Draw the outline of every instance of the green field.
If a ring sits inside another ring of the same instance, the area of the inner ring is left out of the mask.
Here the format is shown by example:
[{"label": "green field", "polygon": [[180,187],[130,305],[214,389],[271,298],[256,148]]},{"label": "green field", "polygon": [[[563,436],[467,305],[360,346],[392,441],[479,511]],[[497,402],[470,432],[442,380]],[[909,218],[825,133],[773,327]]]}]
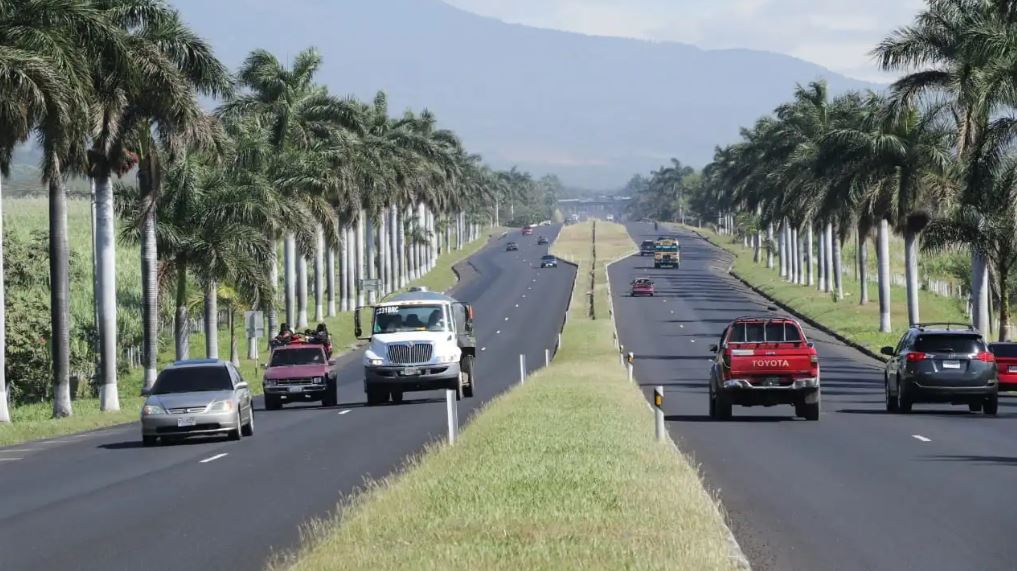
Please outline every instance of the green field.
[{"label": "green field", "polygon": [[[714,499],[705,491],[694,467],[671,447],[654,442],[653,418],[639,389],[627,382],[613,343],[604,263],[634,249],[623,227],[599,223],[596,292],[597,321],[586,318],[586,295],[574,296],[562,348],[551,367],[532,375],[528,381],[489,403],[467,426],[455,446],[434,444],[402,474],[368,486],[368,490],[343,506],[337,519],[309,525],[305,550],[277,562],[275,566],[306,570],[356,569],[385,570],[450,569],[676,569],[705,570],[737,568],[729,535]],[[590,224],[566,227],[553,249],[558,256],[580,262],[580,278],[587,279],[591,261]]]},{"label": "green field", "polygon": [[[843,282],[845,301],[835,301],[832,295],[820,292],[816,288],[791,284],[780,278],[778,269],[769,269],[752,261],[753,249],[743,247],[741,242],[726,236],[721,236],[711,230],[691,228],[735,255],[733,272],[774,299],[792,308],[799,314],[814,320],[878,354],[880,347],[895,345],[908,325],[905,288],[891,287],[891,309],[892,333],[879,333],[879,315],[878,290],[875,283],[869,283],[870,304],[859,305],[861,285],[852,275],[845,275]],[[943,297],[920,290],[920,317],[925,322],[969,322],[962,300]]]},{"label": "green field", "polygon": [[[92,397],[82,382],[74,403],[74,416],[66,419],[51,419],[52,407],[50,402],[20,404],[11,408],[12,424],[0,426],[0,446],[133,421],[137,418],[141,405],[142,369],[133,367],[119,377],[121,413],[102,413],[98,411],[98,399]],[[90,210],[88,201],[71,200],[68,211],[69,240],[72,252],[71,302],[73,327],[92,323],[91,247]],[[124,332],[140,331],[140,252],[138,246],[120,243],[117,250],[118,296],[120,301],[118,313],[119,334],[121,345],[140,344],[140,339]],[[4,233],[22,240],[35,232],[44,232],[48,226],[47,202],[42,199],[13,199],[4,202]],[[415,285],[427,285],[438,292],[451,287],[456,280],[451,264],[481,248],[487,241],[486,233],[483,238],[467,245],[463,250],[451,252],[439,257],[438,265]],[[261,347],[259,360],[248,360],[241,310],[235,323],[241,372],[257,395],[262,392],[262,375],[259,361],[263,361],[266,353]],[[355,345],[352,313],[342,313],[326,320],[338,352]],[[157,361],[160,368],[175,360],[171,326],[163,326],[160,337],[160,350]],[[220,358],[230,358],[229,331],[225,323],[220,323],[219,342]],[[197,333],[190,336],[190,355],[204,356],[204,333]],[[164,294],[161,301],[164,319],[169,320],[171,313],[169,298]],[[87,378],[92,374],[91,361],[75,372]],[[17,315],[17,309],[8,307],[8,320]],[[8,382],[18,382],[8,376]]]}]

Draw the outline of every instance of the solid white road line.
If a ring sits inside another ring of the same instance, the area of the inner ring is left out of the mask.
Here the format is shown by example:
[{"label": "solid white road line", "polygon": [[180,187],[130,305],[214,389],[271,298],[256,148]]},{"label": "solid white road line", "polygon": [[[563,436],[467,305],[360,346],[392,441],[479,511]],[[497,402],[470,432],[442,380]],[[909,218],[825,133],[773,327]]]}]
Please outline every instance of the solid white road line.
[{"label": "solid white road line", "polygon": [[19,448],[21,449],[16,449],[0,450],[0,454],[17,453],[33,452],[36,449],[28,448]]},{"label": "solid white road line", "polygon": [[925,437],[920,435],[912,435],[912,437],[922,442],[931,442],[931,439]]},{"label": "solid white road line", "polygon": [[346,409],[341,411],[340,411],[336,414],[340,415],[344,415],[352,411],[350,409]]},{"label": "solid white road line", "polygon": [[222,453],[218,454],[200,461],[200,463],[208,463],[224,457],[228,455],[228,453]]},{"label": "solid white road line", "polygon": [[0,462],[9,462],[22,460],[22,458],[20,457],[13,457],[11,458],[0,458]]}]

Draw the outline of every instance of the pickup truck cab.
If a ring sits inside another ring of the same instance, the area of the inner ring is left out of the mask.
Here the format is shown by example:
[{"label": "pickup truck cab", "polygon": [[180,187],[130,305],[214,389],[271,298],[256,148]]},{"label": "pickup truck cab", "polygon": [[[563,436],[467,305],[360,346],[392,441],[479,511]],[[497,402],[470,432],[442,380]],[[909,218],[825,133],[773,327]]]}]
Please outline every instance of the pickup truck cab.
[{"label": "pickup truck cab", "polygon": [[[410,292],[397,295],[386,301],[369,308],[358,308],[354,315],[356,337],[370,341],[363,358],[365,373],[364,388],[369,405],[379,405],[391,399],[394,403],[402,402],[404,392],[451,389],[456,391],[457,400],[473,396],[475,387],[474,362],[476,355],[476,343],[473,333],[473,307],[442,294],[430,292],[423,288],[413,288]],[[369,335],[364,336],[360,315],[362,309],[371,309],[373,317]]]},{"label": "pickup truck cab", "polygon": [[334,361],[330,361],[323,344],[298,342],[274,347],[265,370],[263,385],[266,410],[277,410],[287,403],[319,401],[324,407],[338,405],[337,383],[333,369]]},{"label": "pickup truck cab", "polygon": [[723,331],[718,345],[713,345],[709,350],[714,354],[710,382],[710,417],[718,419],[731,418],[733,405],[757,406],[794,405],[796,416],[811,420],[818,420],[820,412],[820,370],[818,356],[813,344],[808,341],[799,323],[793,319],[780,317],[743,317],[735,320]]}]

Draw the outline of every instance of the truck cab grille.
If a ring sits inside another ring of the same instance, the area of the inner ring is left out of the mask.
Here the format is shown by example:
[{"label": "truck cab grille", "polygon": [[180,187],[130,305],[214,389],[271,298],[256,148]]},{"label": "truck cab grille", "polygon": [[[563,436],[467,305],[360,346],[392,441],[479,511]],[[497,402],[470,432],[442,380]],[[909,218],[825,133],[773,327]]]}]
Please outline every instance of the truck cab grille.
[{"label": "truck cab grille", "polygon": [[432,359],[433,347],[430,343],[417,343],[411,344],[391,345],[388,349],[388,357],[389,361],[395,364],[406,364],[427,363]]}]

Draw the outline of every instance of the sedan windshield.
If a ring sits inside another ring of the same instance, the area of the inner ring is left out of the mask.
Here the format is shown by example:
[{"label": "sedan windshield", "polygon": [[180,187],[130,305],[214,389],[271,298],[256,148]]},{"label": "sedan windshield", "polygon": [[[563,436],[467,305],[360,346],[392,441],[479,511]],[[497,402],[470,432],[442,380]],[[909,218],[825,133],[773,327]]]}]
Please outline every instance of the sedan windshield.
[{"label": "sedan windshield", "polygon": [[229,374],[225,366],[207,366],[205,367],[181,367],[164,370],[159,376],[154,386],[152,393],[157,395],[179,393],[195,392],[224,391],[233,389]]},{"label": "sedan windshield", "polygon": [[377,334],[420,331],[442,332],[450,330],[443,306],[437,305],[409,305],[405,306],[384,306],[376,309],[373,333]]},{"label": "sedan windshield", "polygon": [[323,364],[325,360],[322,349],[315,347],[310,347],[306,348],[278,350],[273,352],[269,367],[297,365],[318,364]]}]

